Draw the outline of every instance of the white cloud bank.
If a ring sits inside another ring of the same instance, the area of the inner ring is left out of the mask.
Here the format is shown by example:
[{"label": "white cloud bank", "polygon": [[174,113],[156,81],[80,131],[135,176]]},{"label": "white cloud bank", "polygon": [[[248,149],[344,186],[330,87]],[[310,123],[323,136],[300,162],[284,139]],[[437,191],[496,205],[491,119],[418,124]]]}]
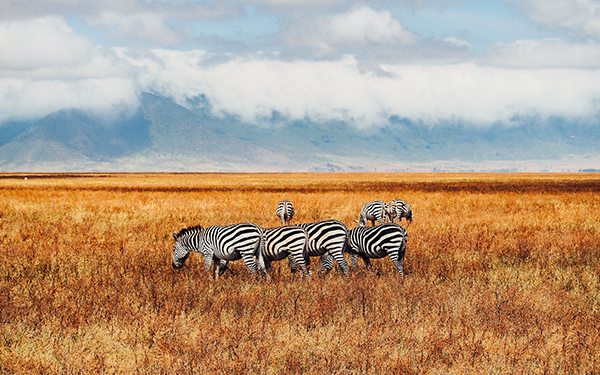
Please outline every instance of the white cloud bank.
[{"label": "white cloud bank", "polygon": [[559,27],[566,28],[582,35],[600,38],[600,2],[596,0],[531,0],[521,1],[511,0],[520,8],[523,9],[530,19],[540,24],[550,27]]},{"label": "white cloud bank", "polygon": [[591,40],[584,42],[578,42],[574,43],[559,39],[549,38],[550,39],[532,40],[519,40],[511,44],[499,43],[489,48],[484,54],[479,62],[492,64],[498,66],[517,68],[573,68],[596,69],[600,68],[600,44]]},{"label": "white cloud bank", "polygon": [[[390,54],[387,59],[366,61],[357,55],[334,55],[328,59],[283,59],[276,53],[258,53],[252,56],[218,55],[197,50],[179,51],[162,49],[128,48],[111,49],[97,46],[88,38],[77,35],[61,17],[50,16],[20,21],[0,21],[0,121],[17,118],[36,118],[64,108],[110,111],[137,106],[137,95],[144,91],[160,93],[184,104],[187,98],[205,95],[216,113],[229,112],[247,122],[262,122],[276,112],[292,120],[305,119],[316,121],[348,121],[360,127],[382,124],[392,115],[434,125],[446,121],[488,124],[500,121],[508,123],[516,116],[586,118],[598,115],[600,99],[600,46],[594,41],[571,43],[561,39],[547,39],[494,45],[479,59],[454,59],[450,64],[442,58],[409,63]],[[342,46],[380,46],[389,51],[410,46],[412,52],[432,46],[406,30],[390,12],[359,6],[340,14],[311,20],[314,30],[294,39],[300,46],[320,43],[333,51]],[[101,23],[120,22],[122,27],[131,26],[130,33],[156,28],[152,35],[160,34],[163,18],[141,22],[139,28],[108,15],[101,16]],[[455,37],[438,42],[458,48],[470,48],[467,44]],[[294,24],[288,31],[299,31],[304,24]],[[173,35],[165,34],[167,44]]]},{"label": "white cloud bank", "polygon": [[95,111],[110,112],[137,105],[136,86],[128,63],[122,60],[111,50],[99,48],[89,39],[75,34],[61,17],[43,17],[25,21],[0,22],[0,120],[36,118],[46,115],[54,111],[67,108],[77,108]]},{"label": "white cloud bank", "polygon": [[362,45],[370,43],[384,44],[403,43],[409,43],[413,42],[415,37],[409,32],[404,29],[398,20],[394,17],[390,11],[377,11],[367,6],[360,6],[346,13],[332,17],[326,27],[327,33],[334,44],[343,44]]},{"label": "white cloud bank", "polygon": [[224,63],[203,67],[202,62],[208,55],[197,52],[186,53],[155,50],[150,57],[128,57],[124,50],[122,58],[130,60],[140,74],[139,81],[144,90],[153,90],[183,103],[186,98],[204,94],[213,105],[214,110],[238,115],[244,121],[257,122],[270,117],[274,111],[293,120],[306,118],[318,121],[338,120],[349,121],[359,126],[380,124],[393,115],[433,124],[444,121],[463,121],[476,124],[488,124],[498,121],[509,122],[515,116],[541,116],[588,117],[597,114],[600,95],[600,70],[555,68],[537,69],[519,69],[479,65],[473,62],[448,65],[381,65],[388,75],[381,75],[360,71],[357,59],[350,57],[335,61],[302,61],[286,62],[273,59],[234,59]]}]

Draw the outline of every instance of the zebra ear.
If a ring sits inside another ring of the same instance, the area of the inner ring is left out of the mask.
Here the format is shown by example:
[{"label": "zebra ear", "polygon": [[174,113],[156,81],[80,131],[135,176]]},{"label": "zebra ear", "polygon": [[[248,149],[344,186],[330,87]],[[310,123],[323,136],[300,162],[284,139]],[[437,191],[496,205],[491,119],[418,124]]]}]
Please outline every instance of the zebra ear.
[{"label": "zebra ear", "polygon": [[176,242],[177,239],[177,235],[174,231],[173,233],[173,237]]}]

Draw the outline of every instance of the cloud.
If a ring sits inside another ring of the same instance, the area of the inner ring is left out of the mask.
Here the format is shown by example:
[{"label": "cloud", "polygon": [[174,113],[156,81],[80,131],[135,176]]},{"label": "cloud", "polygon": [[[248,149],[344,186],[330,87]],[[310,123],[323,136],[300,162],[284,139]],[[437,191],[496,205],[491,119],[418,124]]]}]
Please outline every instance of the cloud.
[{"label": "cloud", "polygon": [[325,28],[329,36],[330,41],[334,44],[341,44],[364,45],[370,43],[383,44],[406,43],[413,43],[416,37],[411,33],[403,28],[399,20],[394,17],[390,11],[385,10],[381,11],[377,11],[367,6],[359,6],[346,13],[332,17]]},{"label": "cloud", "polygon": [[115,26],[116,30],[110,32],[109,35],[112,39],[125,40],[149,41],[167,46],[176,46],[181,40],[180,36],[171,27],[167,25],[165,15],[161,13],[144,13],[128,14],[113,12],[103,12],[97,17],[87,17],[90,24],[95,26],[102,25]]},{"label": "cloud", "polygon": [[204,66],[202,62],[210,56],[202,52],[178,52],[158,50],[131,60],[139,74],[139,83],[143,89],[170,96],[182,104],[188,99],[204,94],[216,113],[230,113],[247,122],[259,123],[276,113],[291,120],[309,119],[315,121],[347,121],[359,127],[367,127],[385,123],[390,116],[397,116],[434,125],[441,122],[453,121],[484,125],[501,121],[509,124],[515,116],[538,116],[545,118],[556,116],[577,118],[596,115],[600,92],[600,72],[596,69],[517,69],[479,65],[475,63],[414,65],[400,64],[386,64],[379,67],[388,74],[375,74],[360,69],[357,59],[350,56],[334,61],[281,61],[271,57],[235,58],[214,65]]},{"label": "cloud", "polygon": [[353,8],[341,14],[322,14],[312,17],[298,17],[282,26],[281,36],[282,44],[297,53],[298,49],[304,52],[305,56],[311,55],[317,58],[339,58],[341,54],[359,54],[371,49],[381,47],[388,50],[388,54],[399,48],[413,44],[418,40],[417,36],[403,28],[399,20],[393,16],[391,12],[387,10],[377,11],[368,6],[362,5]]},{"label": "cloud", "polygon": [[482,56],[480,62],[491,65],[518,68],[600,68],[600,44],[594,41],[580,42],[570,42],[563,39],[551,38],[552,39],[530,40],[519,40],[513,43],[498,43],[488,48]]},{"label": "cloud", "polygon": [[97,47],[89,38],[76,35],[61,17],[43,17],[24,21],[4,22],[0,23],[0,51],[12,51],[0,54],[0,121],[13,118],[37,118],[63,108],[76,108],[110,112],[133,106],[137,103],[135,82],[131,80],[130,65],[119,59],[113,51]]},{"label": "cloud", "polygon": [[473,60],[473,53],[470,44],[456,37],[426,39],[405,29],[397,18],[388,10],[376,10],[368,6],[360,5],[338,14],[321,14],[317,16],[296,18],[282,25],[282,30],[280,34],[281,58],[292,60],[296,59],[311,60],[338,60],[347,55],[356,56],[362,65],[372,66],[382,63],[455,63]]},{"label": "cloud", "polygon": [[[478,124],[510,123],[515,117],[533,115],[543,118],[554,116],[577,118],[598,115],[600,99],[600,45],[594,41],[573,42],[563,39],[522,40],[492,45],[480,58],[475,58],[469,44],[455,36],[426,39],[405,29],[392,12],[359,5],[338,13],[323,12],[307,18],[308,11],[281,18],[282,37],[264,49],[269,52],[246,51],[244,56],[238,53],[213,53],[201,50],[182,51],[139,47],[108,48],[96,45],[90,38],[79,35],[59,16],[29,17],[0,21],[0,51],[11,51],[0,55],[0,121],[12,118],[41,117],[59,109],[74,108],[108,112],[136,106],[138,93],[145,91],[163,94],[185,105],[189,99],[204,95],[216,114],[230,113],[247,122],[264,123],[275,114],[290,120],[347,121],[359,127],[377,126],[396,116],[434,125],[448,121]],[[88,11],[85,16],[91,23],[113,29],[121,37],[172,45],[179,43],[183,35],[170,25],[173,19],[212,17],[239,11],[241,2],[226,2],[232,9],[221,8],[213,3],[203,3],[198,7],[188,2],[163,3],[113,0],[96,12]],[[557,17],[557,10],[549,11],[557,21],[547,15],[546,22],[554,23],[576,19],[581,9],[556,0],[549,3],[573,8],[576,15]],[[96,11],[98,2],[49,0],[53,4],[63,9],[87,4]],[[286,6],[313,6],[311,2],[291,1]],[[9,7],[20,7],[19,3],[9,0]],[[263,5],[274,6],[274,2],[264,0]]]},{"label": "cloud", "polygon": [[61,17],[44,17],[26,21],[0,22],[0,52],[0,69],[21,70],[62,66],[67,66],[88,60],[95,47],[93,42],[87,38],[76,35]]},{"label": "cloud", "polygon": [[114,41],[132,43],[145,43],[149,42],[165,46],[176,46],[186,38],[186,28],[176,26],[178,21],[210,21],[219,20],[231,15],[243,13],[243,5],[239,0],[198,2],[192,1],[164,1],[122,0],[101,1],[91,0],[5,0],[0,3],[0,21],[24,21],[46,17],[62,17],[66,15],[84,20],[90,26]]},{"label": "cloud", "polygon": [[321,9],[325,8],[334,4],[342,3],[346,0],[250,0],[249,2],[261,5],[275,11],[285,11],[303,9]]},{"label": "cloud", "polygon": [[567,28],[581,35],[600,38],[600,2],[593,0],[534,0],[520,1],[511,0],[521,9],[534,21],[548,27],[562,27]]}]

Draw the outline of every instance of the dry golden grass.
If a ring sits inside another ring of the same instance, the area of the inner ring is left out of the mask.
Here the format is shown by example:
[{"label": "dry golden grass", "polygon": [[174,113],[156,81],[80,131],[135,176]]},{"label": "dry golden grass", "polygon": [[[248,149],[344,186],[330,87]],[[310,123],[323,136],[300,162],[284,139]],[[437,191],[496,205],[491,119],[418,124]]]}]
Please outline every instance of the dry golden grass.
[{"label": "dry golden grass", "polygon": [[[347,374],[425,374],[600,373],[600,176],[592,174],[539,175],[429,174],[141,174],[5,175],[0,175],[0,373],[156,373],[265,374],[328,373]],[[397,197],[411,203],[415,216],[409,232],[404,279],[397,276],[390,259],[374,260],[374,271],[365,271],[362,261],[347,280],[336,272],[304,282],[289,272],[286,261],[274,263],[272,283],[252,279],[241,261],[234,263],[217,284],[204,276],[201,255],[193,254],[180,271],[171,269],[172,233],[188,226],[251,222],[266,227],[279,225],[274,211],[279,200],[288,199],[295,203],[296,223],[335,218],[352,227],[364,202],[379,199],[389,201]]]}]

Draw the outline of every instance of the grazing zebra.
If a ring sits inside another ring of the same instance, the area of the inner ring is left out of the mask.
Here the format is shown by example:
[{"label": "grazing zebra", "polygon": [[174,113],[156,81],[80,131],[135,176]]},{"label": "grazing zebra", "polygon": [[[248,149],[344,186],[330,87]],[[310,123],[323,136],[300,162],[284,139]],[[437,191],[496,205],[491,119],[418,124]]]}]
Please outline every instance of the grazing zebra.
[{"label": "grazing zebra", "polygon": [[404,216],[409,223],[412,222],[412,210],[410,205],[406,202],[399,199],[393,199],[388,208],[388,216],[392,224],[397,217],[400,222]]},{"label": "grazing zebra", "polygon": [[[348,275],[348,265],[343,255],[343,251],[345,244],[348,231],[346,225],[336,220],[328,220],[313,223],[297,224],[297,226],[305,229],[308,235],[308,257],[320,256],[320,270],[326,272],[333,268],[333,260],[335,259],[342,273],[346,276]],[[290,259],[290,267],[293,273],[296,269],[296,265],[291,257]]]},{"label": "grazing zebra", "polygon": [[379,200],[377,201],[371,202],[364,204],[360,214],[360,217],[358,221],[354,220],[361,226],[366,226],[370,220],[373,227],[376,221],[380,224],[384,224],[387,218],[389,210],[387,204],[383,201]]},{"label": "grazing zebra", "polygon": [[212,226],[205,228],[198,226],[187,228],[172,234],[175,241],[173,252],[173,267],[177,269],[183,266],[191,251],[199,252],[204,256],[205,271],[208,275],[213,261],[215,261],[215,280],[228,268],[228,262],[242,258],[252,274],[256,273],[257,267],[254,258],[259,251],[260,241],[262,234],[262,229],[254,224],[246,223],[223,226]]},{"label": "grazing zebra", "polygon": [[308,275],[307,263],[311,262],[306,253],[308,237],[306,231],[302,228],[295,226],[281,226],[283,227],[264,229],[264,237],[261,239],[260,254],[258,258],[258,264],[265,272],[268,279],[270,279],[269,272],[271,268],[271,262],[281,260],[288,257],[300,266],[304,274]]},{"label": "grazing zebra", "polygon": [[295,213],[295,212],[294,208],[291,202],[287,200],[282,200],[279,204],[276,210],[276,215],[281,219],[282,225],[289,225],[289,224],[293,217]]},{"label": "grazing zebra", "polygon": [[361,257],[368,269],[370,266],[370,259],[382,258],[388,255],[396,267],[399,274],[404,274],[404,269],[403,260],[405,255],[407,240],[407,233],[405,229],[397,224],[389,223],[373,227],[360,226],[352,229],[349,232],[346,250],[352,255],[352,267],[356,267],[356,256]]}]

